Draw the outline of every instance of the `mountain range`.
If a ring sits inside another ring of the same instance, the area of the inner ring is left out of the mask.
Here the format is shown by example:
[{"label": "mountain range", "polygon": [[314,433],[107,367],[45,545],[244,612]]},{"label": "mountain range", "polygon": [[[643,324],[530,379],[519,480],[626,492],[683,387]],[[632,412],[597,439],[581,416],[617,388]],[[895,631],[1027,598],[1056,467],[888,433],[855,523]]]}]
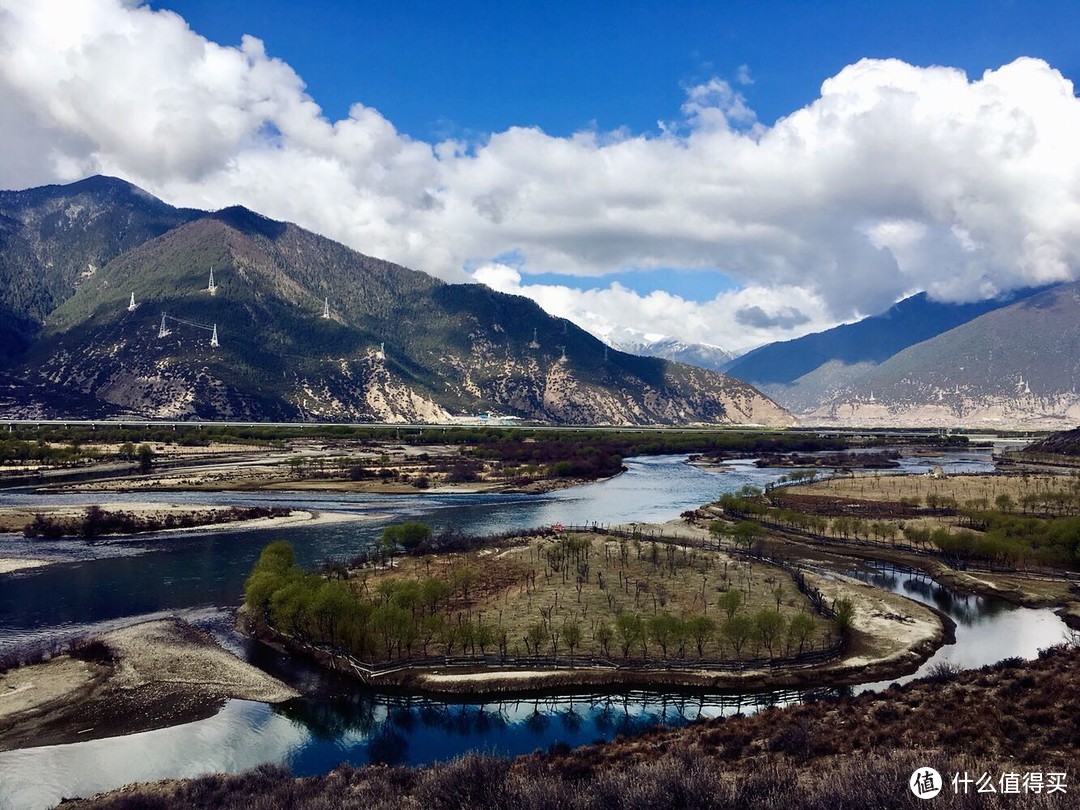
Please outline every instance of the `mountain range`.
[{"label": "mountain range", "polygon": [[214,212],[174,208],[122,180],[97,176],[77,183],[0,194],[0,323],[5,351],[0,357],[0,412],[13,417],[135,415],[149,418],[441,422],[457,415],[490,411],[543,422],[581,424],[793,423],[789,414],[749,385],[724,374],[679,363],[614,351],[566,320],[551,317],[529,299],[500,293],[478,284],[446,284],[420,272],[370,257],[288,223],[277,222],[238,206]]},{"label": "mountain range", "polygon": [[726,372],[753,383],[809,424],[888,426],[905,425],[987,427],[1015,426],[1058,427],[1080,423],[1080,284],[1070,283],[1046,288],[1021,290],[1006,298],[967,304],[936,303],[923,293],[901,301],[885,313],[802,338],[761,347],[723,366]]},{"label": "mountain range", "polygon": [[668,359],[700,367],[719,371],[735,358],[734,354],[720,347],[709,344],[688,342],[672,337],[647,334],[623,326],[607,336],[607,343],[614,348],[635,355]]}]

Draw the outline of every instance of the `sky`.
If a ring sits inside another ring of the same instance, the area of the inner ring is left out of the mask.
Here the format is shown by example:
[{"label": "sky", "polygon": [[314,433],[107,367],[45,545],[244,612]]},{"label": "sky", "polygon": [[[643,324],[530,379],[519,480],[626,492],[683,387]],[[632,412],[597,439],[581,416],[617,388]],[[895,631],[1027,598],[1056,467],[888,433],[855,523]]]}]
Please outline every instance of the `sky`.
[{"label": "sky", "polygon": [[22,188],[100,173],[123,177],[175,205],[217,208],[237,203],[452,282],[474,281],[530,298],[612,342],[634,331],[743,350],[882,311],[901,297],[925,290],[939,300],[966,301],[1006,294],[1015,288],[1075,278],[1080,244],[1080,108],[1072,82],[1080,69],[1072,35],[1080,26],[1080,4],[1000,2],[808,3],[630,2],[292,2],[276,0],[0,0],[0,188]]}]

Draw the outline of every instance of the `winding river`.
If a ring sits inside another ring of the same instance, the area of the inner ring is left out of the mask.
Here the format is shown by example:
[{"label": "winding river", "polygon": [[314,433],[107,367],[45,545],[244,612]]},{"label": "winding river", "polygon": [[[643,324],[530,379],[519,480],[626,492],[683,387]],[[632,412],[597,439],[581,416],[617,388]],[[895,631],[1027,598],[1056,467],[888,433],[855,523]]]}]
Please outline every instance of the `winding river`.
[{"label": "winding river", "polygon": [[[789,470],[756,468],[750,460],[729,462],[722,471],[707,471],[685,464],[683,456],[629,459],[627,473],[610,480],[544,495],[422,495],[403,497],[332,493],[170,493],[93,496],[101,504],[134,500],[249,505],[268,504],[356,514],[363,519],[351,522],[115,539],[96,543],[28,541],[10,536],[0,539],[0,556],[31,554],[56,559],[55,565],[0,576],[0,651],[45,638],[90,632],[160,615],[179,615],[212,631],[225,646],[312,695],[277,707],[235,700],[206,720],[129,736],[0,753],[0,808],[48,807],[64,796],[87,795],[134,781],[243,770],[264,763],[286,763],[298,776],[323,773],[343,762],[420,764],[475,751],[511,756],[563,744],[573,746],[635,733],[660,723],[671,726],[800,699],[794,692],[737,695],[625,692],[477,702],[410,697],[379,692],[275,654],[238,636],[230,627],[231,607],[240,601],[243,581],[265,543],[282,536],[293,544],[302,565],[350,555],[377,535],[385,524],[411,517],[480,534],[553,524],[662,522],[746,484],[764,486]],[[1034,657],[1038,649],[1061,641],[1065,627],[1051,611],[1018,609],[998,601],[956,594],[917,572],[878,567],[862,574],[868,581],[938,607],[957,620],[957,644],[942,649],[923,669],[942,659],[974,667],[1012,656]],[[919,472],[940,464],[950,473],[989,470],[989,453],[971,451],[904,461],[905,471]],[[25,491],[0,492],[0,506],[39,502],[42,496]],[[52,503],[84,503],[86,495],[55,495]]]}]

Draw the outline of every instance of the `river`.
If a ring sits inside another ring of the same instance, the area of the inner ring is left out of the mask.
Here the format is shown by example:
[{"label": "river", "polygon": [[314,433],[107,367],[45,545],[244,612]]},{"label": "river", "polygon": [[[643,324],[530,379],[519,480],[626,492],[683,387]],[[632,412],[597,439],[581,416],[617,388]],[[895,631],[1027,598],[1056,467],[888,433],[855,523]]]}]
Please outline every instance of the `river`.
[{"label": "river", "polygon": [[[683,463],[684,456],[629,459],[627,472],[611,480],[542,495],[422,495],[403,497],[349,494],[267,493],[171,493],[93,496],[99,504],[136,500],[247,505],[267,504],[362,514],[368,521],[250,531],[218,531],[108,540],[99,543],[26,541],[12,536],[0,541],[3,557],[33,552],[59,560],[53,566],[0,576],[0,650],[46,638],[122,625],[144,617],[178,614],[210,630],[233,651],[313,695],[278,707],[232,700],[217,715],[202,721],[118,738],[0,753],[0,808],[47,807],[63,796],[86,795],[134,781],[238,771],[268,762],[287,764],[298,776],[324,773],[342,762],[419,764],[477,751],[511,756],[560,744],[578,745],[635,733],[657,724],[678,725],[703,717],[717,717],[799,699],[796,693],[734,695],[625,692],[477,702],[415,698],[379,692],[277,655],[236,635],[229,627],[232,606],[240,602],[242,583],[262,547],[271,539],[289,539],[303,565],[350,555],[377,535],[386,523],[412,518],[481,534],[553,524],[662,522],[745,485],[763,486],[791,470],[759,469],[749,460],[729,462],[722,471],[706,471]],[[1063,624],[1049,611],[1015,609],[1004,603],[956,594],[921,575],[889,568],[863,573],[864,578],[947,611],[958,622],[957,645],[944,648],[933,658],[975,666],[1016,655],[1028,657],[1063,638]],[[906,471],[917,472],[940,464],[951,473],[989,470],[989,453],[971,451],[904,461]],[[41,496],[21,491],[0,492],[0,505],[40,502]],[[86,503],[86,495],[55,495],[51,503]]]}]

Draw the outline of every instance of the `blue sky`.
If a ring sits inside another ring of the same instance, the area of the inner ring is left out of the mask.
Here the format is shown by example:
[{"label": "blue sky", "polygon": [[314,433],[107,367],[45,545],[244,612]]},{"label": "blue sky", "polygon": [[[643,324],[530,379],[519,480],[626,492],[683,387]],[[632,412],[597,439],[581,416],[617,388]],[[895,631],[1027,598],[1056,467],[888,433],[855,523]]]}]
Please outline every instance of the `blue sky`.
[{"label": "blue sky", "polygon": [[940,301],[976,301],[1021,287],[1076,278],[1080,260],[1080,106],[1071,80],[1079,74],[1080,4],[984,2],[534,3],[238,2],[202,0],[0,0],[0,187],[19,188],[102,173],[123,177],[175,205],[217,208],[237,203],[452,282],[475,281],[532,299],[607,339],[632,330],[743,350],[884,310],[899,298],[924,290]]},{"label": "blue sky", "polygon": [[311,94],[331,119],[342,118],[357,100],[378,109],[401,131],[425,140],[463,134],[479,136],[513,126],[537,126],[556,136],[595,126],[605,131],[625,126],[636,132],[655,130],[657,120],[675,117],[684,97],[681,87],[718,75],[736,83],[740,66],[748,66],[754,84],[739,86],[760,119],[768,124],[814,100],[824,79],[864,57],[898,58],[916,65],[950,65],[977,76],[1021,56],[1039,56],[1072,78],[1080,65],[1076,34],[1080,29],[1080,4],[1073,2],[741,2],[491,2],[349,2],[342,0],[300,4],[283,0],[171,0],[151,5],[179,12],[197,32],[223,44],[237,44],[244,33],[263,38],[271,55],[284,59],[304,78]]}]

